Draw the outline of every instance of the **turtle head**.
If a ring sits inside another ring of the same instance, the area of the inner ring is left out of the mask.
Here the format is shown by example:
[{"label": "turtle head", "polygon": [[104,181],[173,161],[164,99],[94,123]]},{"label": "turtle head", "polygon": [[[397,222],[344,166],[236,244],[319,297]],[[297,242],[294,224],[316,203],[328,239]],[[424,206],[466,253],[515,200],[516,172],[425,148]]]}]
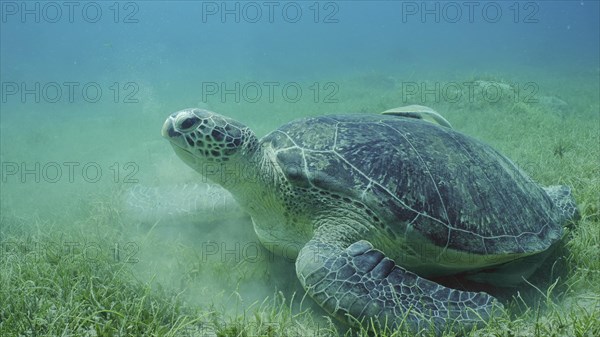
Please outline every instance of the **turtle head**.
[{"label": "turtle head", "polygon": [[202,174],[208,176],[211,170],[229,163],[237,163],[241,160],[251,160],[258,146],[258,140],[252,131],[246,126],[236,121],[207,110],[193,108],[189,108],[174,113],[169,116],[162,127],[162,136],[169,140],[177,155],[187,164]]}]

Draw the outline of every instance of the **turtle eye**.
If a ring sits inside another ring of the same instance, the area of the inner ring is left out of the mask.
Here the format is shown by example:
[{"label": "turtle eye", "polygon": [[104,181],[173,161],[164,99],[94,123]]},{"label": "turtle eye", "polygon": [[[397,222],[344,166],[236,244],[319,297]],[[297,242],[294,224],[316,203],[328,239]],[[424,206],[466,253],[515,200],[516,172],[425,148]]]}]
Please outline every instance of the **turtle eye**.
[{"label": "turtle eye", "polygon": [[177,120],[177,128],[182,131],[188,131],[195,128],[198,124],[199,124],[200,120],[198,117],[194,116],[189,116],[185,118]]}]

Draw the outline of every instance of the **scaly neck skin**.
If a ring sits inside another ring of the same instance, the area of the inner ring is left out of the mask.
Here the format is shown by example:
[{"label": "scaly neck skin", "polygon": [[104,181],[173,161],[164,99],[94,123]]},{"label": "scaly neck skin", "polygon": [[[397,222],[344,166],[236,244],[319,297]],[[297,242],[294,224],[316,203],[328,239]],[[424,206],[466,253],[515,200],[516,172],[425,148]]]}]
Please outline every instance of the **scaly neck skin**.
[{"label": "scaly neck skin", "polygon": [[299,226],[293,224],[286,216],[286,210],[282,192],[282,185],[286,183],[272,151],[259,146],[253,151],[241,151],[239,156],[232,156],[229,160],[220,162],[205,161],[191,155],[186,151],[174,146],[175,150],[181,159],[210,181],[220,185],[229,191],[240,205],[252,218],[255,231],[259,239],[266,248],[274,253],[291,259],[295,259],[299,251],[312,236],[312,228],[307,222]]},{"label": "scaly neck skin", "polygon": [[215,162],[205,161],[200,161],[196,158],[187,155],[186,151],[176,150],[181,159],[182,159],[203,176],[212,182],[217,184],[228,190],[243,208],[254,218],[258,217],[262,218],[265,213],[275,212],[279,207],[274,207],[276,202],[273,199],[276,184],[278,183],[276,170],[270,157],[265,155],[265,150],[259,147],[253,151],[241,151],[240,155],[231,157],[228,161]]},{"label": "scaly neck skin", "polygon": [[219,184],[226,189],[242,204],[247,200],[258,197],[265,193],[265,189],[272,188],[273,180],[272,165],[265,165],[264,150],[259,147],[255,151],[242,153],[238,156],[232,157],[228,161],[217,163],[210,163],[205,165],[206,169],[203,174],[212,181]]},{"label": "scaly neck skin", "polygon": [[232,193],[233,196],[243,204],[243,201],[252,197],[256,197],[255,192],[260,193],[268,186],[272,186],[273,182],[272,165],[265,165],[264,152],[260,147],[253,151],[241,150],[239,155],[230,157],[228,161],[210,161],[193,155],[188,151],[174,144],[173,148],[182,161],[199,173],[204,177],[214,183],[220,185]]},{"label": "scaly neck skin", "polygon": [[224,187],[229,191],[244,210],[251,216],[255,232],[263,246],[277,255],[282,255],[293,260],[308,239],[303,225],[298,228],[291,226],[286,216],[286,211],[280,186],[285,182],[271,150],[260,147],[254,153],[232,159],[222,164],[206,166],[214,171],[204,173],[208,178]]}]

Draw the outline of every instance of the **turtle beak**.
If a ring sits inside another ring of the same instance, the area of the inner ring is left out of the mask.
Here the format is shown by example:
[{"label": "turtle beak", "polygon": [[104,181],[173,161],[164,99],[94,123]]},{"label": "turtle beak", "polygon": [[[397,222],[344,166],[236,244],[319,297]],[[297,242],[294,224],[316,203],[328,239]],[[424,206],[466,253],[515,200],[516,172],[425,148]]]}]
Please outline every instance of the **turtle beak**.
[{"label": "turtle beak", "polygon": [[175,132],[174,129],[173,124],[171,120],[171,117],[168,117],[164,123],[162,127],[161,132],[162,137],[167,138],[165,139],[170,139],[170,136]]},{"label": "turtle beak", "polygon": [[175,127],[174,118],[171,116],[167,118],[167,119],[163,125],[161,130],[161,134],[164,138],[168,140],[174,148],[183,150],[189,153],[190,152],[187,147],[183,134],[176,130]]},{"label": "turtle beak", "polygon": [[169,116],[164,123],[161,130],[161,134],[162,136],[170,141],[172,141],[177,137],[181,137],[182,135],[181,133],[175,130],[174,121],[173,117]]},{"label": "turtle beak", "polygon": [[161,130],[161,134],[164,138],[168,140],[175,151],[178,155],[187,157],[188,155],[192,155],[192,152],[186,141],[184,133],[176,129],[177,116],[179,116],[178,112],[169,116],[164,123]]}]

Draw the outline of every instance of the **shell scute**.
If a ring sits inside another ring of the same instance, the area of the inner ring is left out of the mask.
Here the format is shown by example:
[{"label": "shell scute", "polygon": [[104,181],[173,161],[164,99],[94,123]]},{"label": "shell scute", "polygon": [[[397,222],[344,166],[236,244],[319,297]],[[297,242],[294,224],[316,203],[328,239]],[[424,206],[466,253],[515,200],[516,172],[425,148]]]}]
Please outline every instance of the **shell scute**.
[{"label": "shell scute", "polygon": [[[546,249],[562,235],[562,227],[557,221],[556,209],[547,194],[508,159],[484,143],[451,129],[415,119],[390,116],[362,115],[338,115],[303,119],[286,124],[264,139],[277,151],[288,152],[287,158],[279,163],[282,167],[298,163],[292,157],[301,155],[309,182],[317,188],[338,193],[364,203],[381,218],[394,233],[402,235],[408,226],[435,246],[480,254],[496,254],[534,252]],[[283,134],[287,137],[286,146],[293,142],[295,151],[281,147],[283,143],[279,140]]]}]

